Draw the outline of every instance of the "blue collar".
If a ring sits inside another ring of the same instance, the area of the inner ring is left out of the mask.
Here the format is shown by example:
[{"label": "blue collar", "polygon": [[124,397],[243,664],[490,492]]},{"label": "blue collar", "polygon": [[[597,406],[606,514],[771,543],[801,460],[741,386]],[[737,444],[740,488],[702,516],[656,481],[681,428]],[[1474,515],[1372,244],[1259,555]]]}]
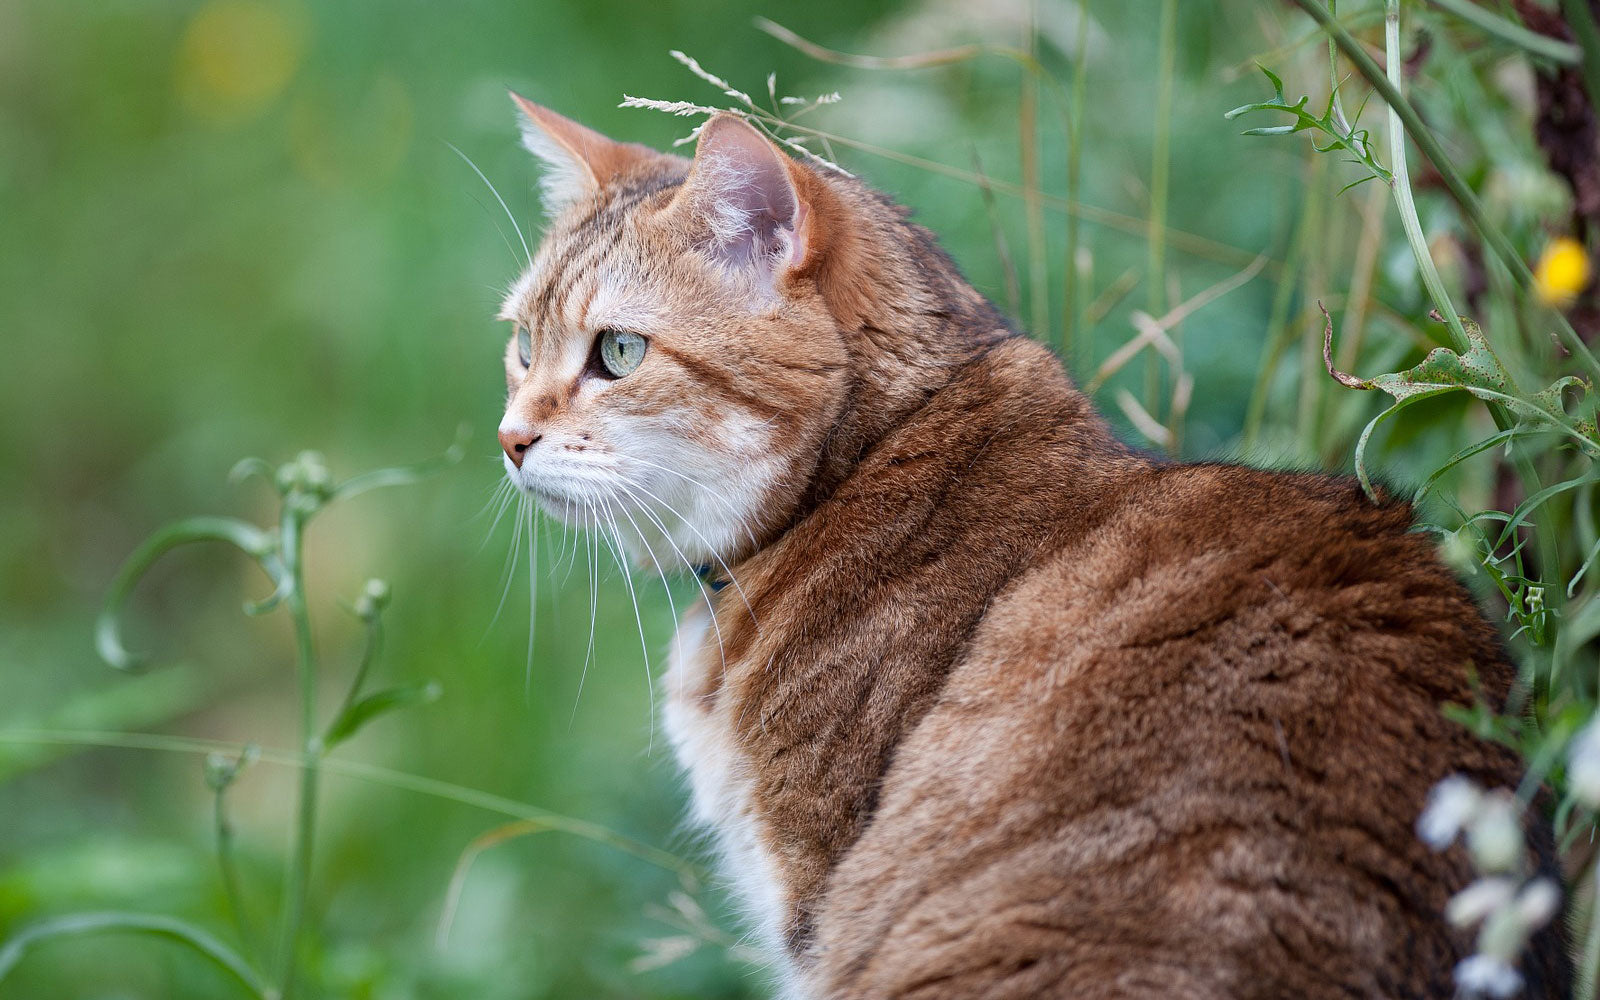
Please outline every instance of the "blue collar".
[{"label": "blue collar", "polygon": [[694,567],[694,572],[705,585],[709,586],[713,593],[717,593],[729,584],[729,580],[714,576],[715,569],[709,562]]}]

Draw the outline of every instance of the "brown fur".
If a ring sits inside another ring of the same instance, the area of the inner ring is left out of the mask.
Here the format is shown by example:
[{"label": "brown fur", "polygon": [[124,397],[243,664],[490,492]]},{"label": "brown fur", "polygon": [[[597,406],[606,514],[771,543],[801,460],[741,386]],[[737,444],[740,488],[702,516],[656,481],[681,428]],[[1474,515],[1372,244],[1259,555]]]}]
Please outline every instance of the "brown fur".
[{"label": "brown fur", "polygon": [[[1521,762],[1443,717],[1441,705],[1470,701],[1469,668],[1500,699],[1514,678],[1493,630],[1397,502],[1372,503],[1349,478],[1164,462],[1120,445],[1045,348],[1013,333],[905,212],[860,184],[785,160],[805,214],[775,302],[753,311],[702,258],[696,173],[676,158],[606,149],[607,181],[559,217],[513,319],[552,341],[593,336],[563,303],[616,273],[634,274],[660,308],[645,367],[586,396],[538,363],[526,374],[508,353],[512,415],[546,426],[589,427],[598,412],[684,411],[685,433],[722,448],[705,411],[730,407],[768,421],[764,447],[781,466],[740,538],[718,554],[736,582],[711,599],[718,635],[681,652],[669,685],[674,710],[719,750],[689,767],[729,768],[743,822],[775,874],[789,993],[817,997],[1444,997],[1471,940],[1442,921],[1443,903],[1473,876],[1460,850],[1434,854],[1412,832],[1430,786],[1453,772],[1514,786]],[[1567,964],[1552,930],[1524,964],[1531,998],[1566,995]],[[746,126],[719,118],[706,133]]]}]

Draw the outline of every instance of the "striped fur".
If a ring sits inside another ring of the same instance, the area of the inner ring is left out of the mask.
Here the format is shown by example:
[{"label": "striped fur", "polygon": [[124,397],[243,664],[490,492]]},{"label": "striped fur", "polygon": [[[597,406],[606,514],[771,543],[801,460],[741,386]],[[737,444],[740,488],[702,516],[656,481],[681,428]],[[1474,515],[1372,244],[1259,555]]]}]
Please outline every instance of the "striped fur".
[{"label": "striped fur", "polygon": [[[631,514],[620,533],[636,558],[665,566],[707,563],[734,582],[685,613],[666,680],[666,725],[690,777],[696,816],[718,832],[726,865],[769,949],[785,997],[1438,997],[1452,994],[1451,970],[1471,943],[1441,921],[1443,902],[1471,876],[1460,852],[1431,853],[1412,834],[1428,788],[1451,772],[1514,785],[1520,762],[1443,718],[1441,703],[1469,701],[1468,669],[1499,699],[1514,678],[1494,632],[1394,501],[1373,505],[1348,478],[1164,462],[1120,445],[1046,348],[1015,334],[903,210],[863,185],[788,160],[736,118],[708,123],[693,162],[620,144],[561,150],[604,164],[555,219],[531,269],[507,299],[503,317],[532,333],[533,364],[523,369],[514,338],[506,354],[509,397],[504,427],[538,438],[508,474],[555,515],[590,524],[601,505]],[[728,199],[751,194],[725,177],[730,162],[763,171],[765,215],[754,254],[726,255]],[[608,325],[650,338],[643,366],[615,381],[593,371],[593,341]],[[1564,996],[1568,974],[1556,931],[1548,932],[1525,967],[1531,997]],[[1547,831],[1529,831],[1548,859]]]}]

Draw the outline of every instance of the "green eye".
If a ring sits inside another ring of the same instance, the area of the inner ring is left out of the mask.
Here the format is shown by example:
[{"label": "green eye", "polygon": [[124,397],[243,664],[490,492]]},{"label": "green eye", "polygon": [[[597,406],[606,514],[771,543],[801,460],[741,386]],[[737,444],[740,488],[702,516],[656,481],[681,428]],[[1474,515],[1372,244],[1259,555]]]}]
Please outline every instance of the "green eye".
[{"label": "green eye", "polygon": [[531,337],[527,329],[519,326],[516,332],[516,337],[519,359],[524,368],[531,366]]},{"label": "green eye", "polygon": [[601,364],[607,374],[614,378],[622,378],[636,370],[644,359],[648,343],[645,337],[635,333],[609,329],[602,332],[599,339],[599,355]]}]

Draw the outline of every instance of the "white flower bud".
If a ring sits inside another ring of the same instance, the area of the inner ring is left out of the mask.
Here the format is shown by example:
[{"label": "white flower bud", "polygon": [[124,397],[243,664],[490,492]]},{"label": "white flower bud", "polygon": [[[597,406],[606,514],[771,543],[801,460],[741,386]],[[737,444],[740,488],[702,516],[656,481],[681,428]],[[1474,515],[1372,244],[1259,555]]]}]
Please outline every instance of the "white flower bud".
[{"label": "white flower bud", "polygon": [[1450,899],[1445,908],[1445,917],[1454,927],[1463,928],[1474,925],[1495,911],[1512,903],[1516,888],[1514,881],[1504,876],[1493,876],[1478,879]]},{"label": "white flower bud", "polygon": [[1517,896],[1516,907],[1523,921],[1531,931],[1545,926],[1558,911],[1561,900],[1561,891],[1552,879],[1542,877],[1529,882]]},{"label": "white flower bud", "polygon": [[1522,976],[1513,966],[1498,958],[1482,954],[1471,956],[1458,964],[1453,972],[1457,985],[1465,994],[1492,997],[1501,1000],[1514,996],[1521,991],[1523,984]]},{"label": "white flower bud", "polygon": [[1418,820],[1417,831],[1419,838],[1436,850],[1442,850],[1450,845],[1477,811],[1483,798],[1482,793],[1471,780],[1456,774],[1441,781],[1432,788],[1426,807]]},{"label": "white flower bud", "polygon": [[1518,805],[1515,798],[1506,792],[1500,791],[1483,797],[1477,813],[1467,824],[1466,841],[1475,866],[1482,872],[1510,872],[1520,868],[1523,859],[1524,845]]}]

